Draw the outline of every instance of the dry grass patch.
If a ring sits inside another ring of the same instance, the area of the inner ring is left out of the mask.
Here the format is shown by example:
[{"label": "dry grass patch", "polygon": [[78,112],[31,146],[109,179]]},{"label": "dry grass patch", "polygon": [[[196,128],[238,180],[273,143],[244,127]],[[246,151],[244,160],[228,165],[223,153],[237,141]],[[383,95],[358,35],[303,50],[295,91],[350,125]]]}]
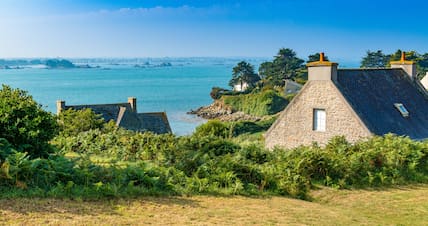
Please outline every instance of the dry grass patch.
[{"label": "dry grass patch", "polygon": [[314,198],[312,202],[280,197],[260,198],[252,198],[235,196],[229,197],[198,196],[190,197],[143,197],[139,199],[123,200],[84,201],[48,199],[26,199],[0,200],[0,224],[11,225],[105,225],[227,225],[398,225],[425,225],[428,220],[428,185],[419,185],[380,190],[336,190],[325,188],[311,193]]}]

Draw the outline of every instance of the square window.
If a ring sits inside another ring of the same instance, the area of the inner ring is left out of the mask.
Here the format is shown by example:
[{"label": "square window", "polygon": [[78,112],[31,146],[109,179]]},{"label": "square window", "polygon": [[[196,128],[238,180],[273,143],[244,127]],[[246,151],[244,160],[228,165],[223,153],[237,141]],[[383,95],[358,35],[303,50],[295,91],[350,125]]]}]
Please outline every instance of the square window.
[{"label": "square window", "polygon": [[326,129],[326,114],[325,109],[314,109],[313,112],[313,130],[316,131],[325,131]]}]

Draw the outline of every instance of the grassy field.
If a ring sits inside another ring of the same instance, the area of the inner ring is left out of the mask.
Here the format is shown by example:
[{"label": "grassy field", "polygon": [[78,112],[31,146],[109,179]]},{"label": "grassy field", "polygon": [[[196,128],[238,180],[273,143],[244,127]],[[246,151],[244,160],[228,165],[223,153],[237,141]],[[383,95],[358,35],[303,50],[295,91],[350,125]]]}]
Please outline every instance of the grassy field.
[{"label": "grassy field", "polygon": [[254,198],[234,196],[230,197],[201,196],[187,197],[144,197],[139,199],[92,201],[47,199],[28,199],[0,200],[0,224],[9,225],[211,225],[215,224],[220,225],[428,225],[428,185],[415,185],[378,190],[336,190],[324,188],[311,192],[313,198],[312,202],[280,197]]}]

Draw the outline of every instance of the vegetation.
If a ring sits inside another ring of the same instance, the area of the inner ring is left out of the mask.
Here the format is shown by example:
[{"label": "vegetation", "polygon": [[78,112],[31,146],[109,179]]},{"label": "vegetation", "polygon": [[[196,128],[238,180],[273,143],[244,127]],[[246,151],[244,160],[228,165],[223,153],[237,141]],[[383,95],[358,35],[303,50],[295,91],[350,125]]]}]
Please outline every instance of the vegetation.
[{"label": "vegetation", "polygon": [[265,81],[268,84],[276,86],[283,86],[284,82],[284,79],[293,79],[297,77],[301,76],[301,70],[303,67],[304,60],[297,57],[295,52],[291,49],[287,48],[282,48],[274,58],[273,62],[265,62],[260,65],[259,70],[259,74]]},{"label": "vegetation", "polygon": [[73,136],[77,135],[82,132],[88,131],[94,129],[101,129],[104,124],[104,120],[101,116],[96,114],[90,109],[86,109],[77,111],[72,109],[68,109],[63,111],[59,114],[58,121],[59,129],[63,136]]},{"label": "vegetation", "polygon": [[224,95],[222,98],[225,104],[229,105],[233,109],[237,111],[241,111],[245,113],[258,116],[271,115],[283,110],[289,102],[283,97],[283,95],[276,90],[270,89],[259,91],[248,94],[232,95]]},{"label": "vegetation", "polygon": [[148,133],[138,133],[121,129],[96,129],[80,133],[76,136],[58,136],[52,143],[61,151],[45,159],[29,159],[26,154],[12,151],[2,163],[0,188],[33,196],[100,198],[101,197],[133,197],[145,194],[275,194],[307,199],[312,186],[319,184],[336,188],[387,186],[412,182],[428,182],[428,143],[412,141],[408,138],[392,136],[378,137],[352,145],[340,137],[333,139],[324,149],[317,146],[299,148],[287,151],[280,150],[268,151],[257,145],[241,145],[230,139],[251,130],[255,125],[234,125],[212,122],[198,128],[194,135],[187,137],[176,137],[172,135],[156,135]]},{"label": "vegetation", "polygon": [[0,138],[3,138],[3,144],[8,143],[15,149],[22,152],[28,152],[31,157],[36,157],[43,156],[52,151],[46,143],[50,140],[57,134],[57,128],[54,116],[43,110],[41,106],[35,102],[31,96],[25,91],[18,89],[13,89],[9,86],[3,85],[0,91]]},{"label": "vegetation", "polygon": [[240,61],[233,69],[233,76],[231,80],[229,81],[229,85],[233,87],[233,86],[239,84],[242,88],[243,84],[248,84],[249,88],[254,87],[256,83],[260,80],[260,78],[254,71],[254,67],[250,64],[244,61]]}]

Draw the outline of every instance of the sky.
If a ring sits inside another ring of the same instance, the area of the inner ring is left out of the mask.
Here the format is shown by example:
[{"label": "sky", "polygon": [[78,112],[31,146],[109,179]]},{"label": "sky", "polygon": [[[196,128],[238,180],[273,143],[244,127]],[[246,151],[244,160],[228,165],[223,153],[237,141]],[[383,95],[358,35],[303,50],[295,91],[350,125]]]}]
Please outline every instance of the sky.
[{"label": "sky", "polygon": [[320,1],[302,0],[192,0],[104,0],[0,0],[0,58],[41,57],[61,57],[65,58],[88,57],[272,57],[282,48],[290,48],[297,52],[298,56],[304,58],[310,54],[323,51],[333,61],[359,61],[367,50],[382,50],[388,54],[398,49],[407,50],[415,50],[421,53],[428,52],[428,1],[418,0],[411,1],[381,0],[324,0]]}]

